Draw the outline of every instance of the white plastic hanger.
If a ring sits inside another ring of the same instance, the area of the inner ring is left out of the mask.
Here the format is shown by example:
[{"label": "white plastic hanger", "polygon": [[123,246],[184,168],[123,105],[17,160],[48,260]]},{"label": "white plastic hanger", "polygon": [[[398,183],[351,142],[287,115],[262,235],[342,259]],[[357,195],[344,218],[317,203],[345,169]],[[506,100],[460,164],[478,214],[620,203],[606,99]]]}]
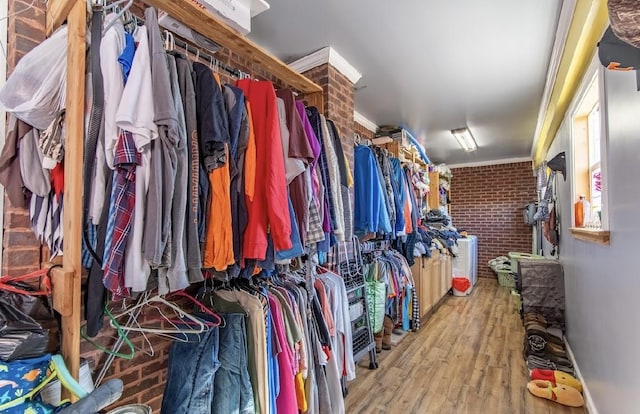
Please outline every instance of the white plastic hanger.
[{"label": "white plastic hanger", "polygon": [[109,5],[104,8],[105,11],[114,8],[118,7],[122,3],[127,2],[123,8],[119,11],[115,17],[102,31],[103,35],[114,25],[116,21],[118,21],[133,4],[133,0],[119,0]]}]

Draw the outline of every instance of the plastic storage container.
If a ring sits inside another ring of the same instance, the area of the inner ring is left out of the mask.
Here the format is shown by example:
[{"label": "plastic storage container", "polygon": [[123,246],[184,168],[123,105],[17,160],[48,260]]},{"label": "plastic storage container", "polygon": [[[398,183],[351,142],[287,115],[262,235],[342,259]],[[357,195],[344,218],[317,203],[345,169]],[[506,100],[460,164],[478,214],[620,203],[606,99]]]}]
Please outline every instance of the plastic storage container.
[{"label": "plastic storage container", "polygon": [[470,279],[466,277],[454,277],[452,280],[452,292],[454,296],[466,296],[471,293],[473,286]]},{"label": "plastic storage container", "polygon": [[509,252],[508,255],[511,261],[511,268],[513,272],[517,272],[518,270],[518,260],[521,259],[544,259],[544,257],[542,256],[537,255],[528,253],[514,252]]},{"label": "plastic storage container", "polygon": [[516,288],[516,279],[517,275],[510,270],[497,270],[496,272],[498,276],[498,282],[500,286],[511,288]]}]

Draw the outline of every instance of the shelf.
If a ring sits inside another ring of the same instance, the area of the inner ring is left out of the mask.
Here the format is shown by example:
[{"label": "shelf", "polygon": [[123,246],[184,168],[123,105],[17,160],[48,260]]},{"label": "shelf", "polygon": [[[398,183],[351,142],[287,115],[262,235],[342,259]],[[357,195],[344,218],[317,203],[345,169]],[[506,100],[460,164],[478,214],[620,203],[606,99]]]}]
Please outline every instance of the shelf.
[{"label": "shelf", "polygon": [[190,1],[158,0],[145,0],[145,4],[161,9],[179,21],[225,48],[250,59],[261,66],[288,86],[300,92],[307,94],[324,92],[321,87],[290,67],[258,45],[231,28],[210,13],[204,10],[195,3]]},{"label": "shelf", "polygon": [[575,228],[573,226],[570,230],[574,238],[585,241],[606,245],[610,245],[610,232],[603,230],[591,230],[583,228]]}]

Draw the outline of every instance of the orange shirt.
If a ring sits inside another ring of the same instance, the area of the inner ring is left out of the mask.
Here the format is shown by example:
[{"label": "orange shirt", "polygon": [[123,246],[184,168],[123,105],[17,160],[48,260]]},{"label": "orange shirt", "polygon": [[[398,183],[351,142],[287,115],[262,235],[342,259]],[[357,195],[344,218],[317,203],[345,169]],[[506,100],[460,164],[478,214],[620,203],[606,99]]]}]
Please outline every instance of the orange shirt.
[{"label": "orange shirt", "polygon": [[247,147],[245,151],[245,162],[244,166],[245,182],[245,196],[251,201],[253,201],[255,191],[256,169],[256,147],[251,106],[249,101],[245,100],[247,109],[249,130],[249,134]]},{"label": "orange shirt", "polygon": [[[211,193],[207,219],[206,237],[205,238],[203,267],[208,268],[213,268],[217,271],[224,271],[230,265],[234,264],[233,238],[231,208],[230,189],[230,178],[229,163],[227,162],[222,166],[212,170],[209,174],[209,178]],[[225,143],[225,149],[226,157],[228,160],[229,154],[228,147]]]}]

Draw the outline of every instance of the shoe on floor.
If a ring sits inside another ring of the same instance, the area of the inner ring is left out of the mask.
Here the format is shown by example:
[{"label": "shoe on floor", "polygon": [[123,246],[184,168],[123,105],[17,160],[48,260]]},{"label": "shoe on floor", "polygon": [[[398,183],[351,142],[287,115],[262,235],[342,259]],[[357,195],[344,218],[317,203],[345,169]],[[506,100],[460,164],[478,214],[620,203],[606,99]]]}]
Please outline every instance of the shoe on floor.
[{"label": "shoe on floor", "polygon": [[550,381],[553,385],[560,384],[568,386],[576,389],[580,392],[582,392],[582,385],[580,381],[571,375],[565,372],[556,370],[533,369],[530,375],[532,380],[543,380]]},{"label": "shoe on floor", "polygon": [[561,384],[557,384],[554,386],[550,381],[542,380],[533,380],[528,383],[527,387],[530,393],[538,397],[548,399],[566,406],[573,407],[582,407],[584,404],[584,400],[582,394],[577,389]]},{"label": "shoe on floor", "polygon": [[534,355],[529,355],[527,358],[527,365],[530,371],[537,368],[541,369],[556,370],[565,372],[575,376],[575,373],[572,365],[563,365],[555,363],[551,361],[547,358]]}]

